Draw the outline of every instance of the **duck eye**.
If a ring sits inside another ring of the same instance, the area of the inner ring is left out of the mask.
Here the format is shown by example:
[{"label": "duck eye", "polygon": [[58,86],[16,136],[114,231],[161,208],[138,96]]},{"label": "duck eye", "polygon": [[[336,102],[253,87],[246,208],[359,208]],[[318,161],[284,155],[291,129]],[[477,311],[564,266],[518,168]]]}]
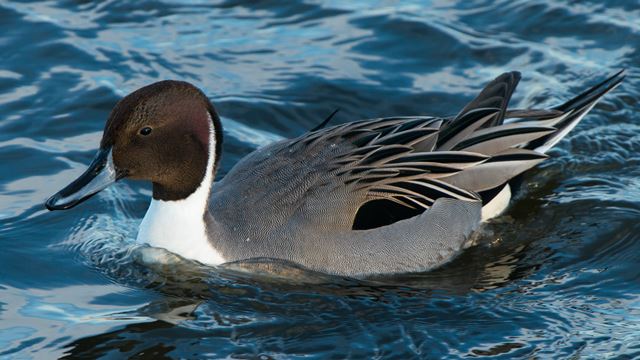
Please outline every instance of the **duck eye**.
[{"label": "duck eye", "polygon": [[145,127],[143,128],[138,132],[142,135],[145,136],[149,135],[152,131],[153,130],[149,127]]}]

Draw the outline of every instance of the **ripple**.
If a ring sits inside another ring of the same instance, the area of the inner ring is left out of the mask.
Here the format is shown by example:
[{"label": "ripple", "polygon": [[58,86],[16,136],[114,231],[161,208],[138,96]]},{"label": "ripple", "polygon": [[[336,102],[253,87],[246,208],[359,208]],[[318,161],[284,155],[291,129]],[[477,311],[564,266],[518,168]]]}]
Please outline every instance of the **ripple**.
[{"label": "ripple", "polygon": [[[0,228],[0,356],[132,357],[142,354],[155,357],[322,358],[450,358],[473,357],[510,358],[631,358],[639,356],[639,255],[640,143],[637,111],[640,95],[638,7],[630,1],[537,2],[523,1],[405,1],[398,3],[331,1],[327,2],[255,3],[246,1],[128,2],[111,1],[74,3],[43,1],[0,3],[2,66],[0,70]],[[625,83],[604,99],[574,131],[552,151],[551,158],[525,176],[508,213],[483,227],[475,245],[437,271],[355,280],[310,272],[288,263],[249,261],[211,268],[135,243],[135,235],[151,194],[148,185],[123,181],[70,212],[45,212],[41,202],[80,172],[92,157],[109,111],[120,97],[141,86],[164,78],[192,81],[210,96],[223,118],[225,137],[222,175],[245,154],[268,143],[302,134],[339,107],[334,124],[379,116],[456,113],[489,80],[505,70],[521,70],[524,77],[512,102],[517,107],[555,106],[603,76],[620,68],[629,69]]]}]

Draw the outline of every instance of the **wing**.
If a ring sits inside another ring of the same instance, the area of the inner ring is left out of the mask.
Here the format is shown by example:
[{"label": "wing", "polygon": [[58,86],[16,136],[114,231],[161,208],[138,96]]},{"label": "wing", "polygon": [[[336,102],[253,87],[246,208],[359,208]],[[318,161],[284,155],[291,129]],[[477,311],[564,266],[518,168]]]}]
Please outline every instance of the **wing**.
[{"label": "wing", "polygon": [[[484,91],[456,116],[451,118],[421,116],[384,118],[360,121],[318,129],[291,140],[285,140],[260,149],[244,158],[216,185],[212,195],[213,212],[229,223],[247,228],[242,232],[250,235],[265,232],[265,227],[290,229],[298,227],[302,233],[310,228],[325,229],[368,229],[377,228],[416,216],[431,208],[437,199],[444,198],[488,204],[515,177],[546,159],[545,150],[567,133],[598,100],[622,80],[622,75],[618,74],[566,104],[550,110],[524,109],[510,110],[506,107],[520,75],[501,75],[490,84],[491,91]],[[239,225],[235,218],[241,212],[246,220]]]},{"label": "wing", "polygon": [[[352,145],[349,150],[337,154],[331,160],[330,171],[348,191],[347,197],[361,201],[352,210],[353,229],[368,229],[386,225],[418,215],[431,207],[438,198],[448,198],[466,201],[482,201],[479,192],[499,186],[541,161],[545,156],[529,150],[509,149],[550,133],[554,129],[539,126],[519,127],[504,125],[492,131],[481,129],[459,138],[457,133],[450,130],[446,146],[437,146],[441,136],[447,127],[455,126],[455,121],[461,121],[470,126],[483,123],[500,114],[500,109],[484,109],[475,109],[455,120],[429,117],[397,118],[386,118],[349,124],[327,129],[299,139],[300,145],[308,147],[345,141]],[[458,131],[465,132],[466,128],[462,127]]]},{"label": "wing", "polygon": [[512,179],[546,159],[545,151],[567,133],[602,96],[619,84],[623,76],[619,73],[565,104],[550,110],[507,110],[508,102],[520,78],[520,73],[512,72],[501,75],[494,80],[454,118],[414,117],[399,117],[378,119],[347,124],[312,133],[297,140],[308,146],[346,141],[353,147],[332,157],[330,167],[333,173],[352,195],[352,199],[361,199],[353,218],[353,229],[364,229],[382,226],[416,215],[431,207],[438,198],[446,198],[487,203]]}]

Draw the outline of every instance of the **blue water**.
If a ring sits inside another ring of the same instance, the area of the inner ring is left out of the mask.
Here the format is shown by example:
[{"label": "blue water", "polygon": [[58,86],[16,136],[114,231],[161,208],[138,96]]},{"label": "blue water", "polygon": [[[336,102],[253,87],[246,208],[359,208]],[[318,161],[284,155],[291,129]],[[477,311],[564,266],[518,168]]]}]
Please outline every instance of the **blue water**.
[{"label": "blue water", "polygon": [[[367,358],[640,358],[640,120],[638,104],[640,97],[640,4],[635,1],[363,1],[291,2],[210,1],[3,1],[0,6],[0,359],[89,358]],[[93,157],[108,113],[120,96],[162,78],[192,81],[209,95],[223,117],[225,141],[221,175],[249,151],[274,140],[299,135],[339,107],[335,123],[379,116],[456,113],[486,82],[505,70],[520,70],[524,76],[512,103],[522,108],[555,105],[621,67],[629,70],[624,84],[606,97],[551,154],[552,158],[527,175],[511,209],[482,230],[480,243],[440,270],[428,273],[398,276],[367,282],[301,274],[287,278],[244,274],[231,269],[212,269],[182,260],[169,265],[150,265],[145,259],[147,249],[134,244],[137,226],[148,205],[150,190],[146,183],[122,182],[69,212],[47,212],[41,203],[80,173]]]}]

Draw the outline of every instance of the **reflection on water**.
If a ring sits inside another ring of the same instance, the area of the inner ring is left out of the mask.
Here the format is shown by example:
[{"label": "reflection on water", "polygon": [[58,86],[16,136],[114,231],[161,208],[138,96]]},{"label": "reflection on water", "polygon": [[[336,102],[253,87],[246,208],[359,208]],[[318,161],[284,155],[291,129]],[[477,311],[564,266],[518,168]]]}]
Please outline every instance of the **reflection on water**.
[{"label": "reflection on water", "polygon": [[[640,356],[640,222],[640,126],[638,120],[640,6],[630,1],[595,2],[509,1],[436,1],[251,3],[242,1],[136,2],[4,1],[0,7],[0,245],[0,358],[117,358],[137,356],[144,358],[449,358],[472,357],[519,358],[632,358]],[[158,79],[181,79],[196,83],[212,98],[223,118],[225,138],[221,176],[251,150],[276,140],[300,135],[339,107],[336,123],[378,116],[455,113],[490,79],[505,70],[522,70],[524,78],[512,102],[521,108],[559,104],[594,80],[621,68],[629,69],[625,83],[598,105],[579,127],[551,153],[552,158],[525,176],[508,213],[484,227],[473,245],[454,261],[435,271],[355,280],[306,271],[293,264],[262,259],[209,268],[134,242],[136,229],[149,201],[149,187],[135,182],[119,183],[71,212],[46,213],[41,202],[83,170],[94,154],[106,116],[119,97]]]}]

